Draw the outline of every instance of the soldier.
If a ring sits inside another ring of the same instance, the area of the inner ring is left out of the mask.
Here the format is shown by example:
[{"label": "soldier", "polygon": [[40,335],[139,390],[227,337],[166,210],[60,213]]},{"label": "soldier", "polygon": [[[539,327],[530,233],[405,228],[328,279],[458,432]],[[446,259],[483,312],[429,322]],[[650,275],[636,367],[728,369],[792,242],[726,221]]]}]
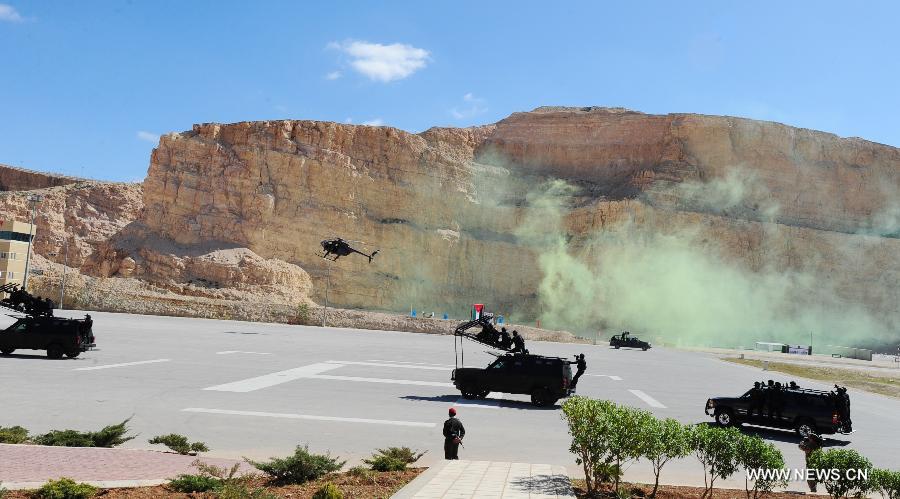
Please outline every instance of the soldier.
[{"label": "soldier", "polygon": [[452,406],[449,410],[449,417],[444,423],[443,429],[445,460],[458,460],[458,449],[465,435],[465,430],[463,424],[456,417],[456,411]]},{"label": "soldier", "polygon": [[[799,445],[799,447],[805,454],[806,469],[810,469],[810,457],[813,452],[821,448],[823,444],[821,437],[814,433],[811,433],[804,438]],[[810,492],[816,492],[816,480],[808,480],[807,482]]]},{"label": "soldier", "polygon": [[85,317],[85,329],[90,330],[92,326],[93,322],[90,314],[86,314]]},{"label": "soldier", "polygon": [[757,416],[762,416],[765,396],[762,389],[762,383],[758,382],[754,382],[754,387],[751,391],[750,396],[750,416],[752,416],[755,409]]},{"label": "soldier", "polygon": [[582,376],[586,369],[586,363],[584,353],[575,356],[576,360],[575,365],[576,363],[577,368],[576,373],[572,380],[571,387],[573,389],[575,389],[578,381],[581,376]]},{"label": "soldier", "polygon": [[512,340],[513,340],[514,347],[512,351],[514,353],[521,353],[525,354],[529,352],[525,349],[525,345],[524,340],[517,330],[513,330],[513,336]]},{"label": "soldier", "polygon": [[509,349],[512,343],[512,339],[511,339],[510,335],[505,327],[502,327],[499,338],[499,344],[501,348],[505,349]]},{"label": "soldier", "polygon": [[783,400],[784,402],[783,388],[780,382],[776,382],[772,396],[772,400],[771,404],[775,414],[775,418],[782,419]]}]

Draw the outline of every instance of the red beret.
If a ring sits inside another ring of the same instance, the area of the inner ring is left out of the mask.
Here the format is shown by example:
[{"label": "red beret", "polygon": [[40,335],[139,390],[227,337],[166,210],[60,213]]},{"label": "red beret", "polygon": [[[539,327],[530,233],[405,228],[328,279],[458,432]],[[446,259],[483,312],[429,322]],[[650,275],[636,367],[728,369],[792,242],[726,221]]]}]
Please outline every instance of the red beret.
[{"label": "red beret", "polygon": [[456,409],[452,407],[449,410],[449,415],[451,416],[455,416],[456,414]]}]

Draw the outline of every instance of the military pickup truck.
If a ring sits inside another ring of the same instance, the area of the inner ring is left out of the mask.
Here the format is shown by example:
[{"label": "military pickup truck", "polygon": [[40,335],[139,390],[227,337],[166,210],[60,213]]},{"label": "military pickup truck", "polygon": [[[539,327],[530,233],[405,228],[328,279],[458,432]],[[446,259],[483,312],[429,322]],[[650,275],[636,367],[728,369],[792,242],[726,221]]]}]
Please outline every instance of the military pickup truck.
[{"label": "military pickup truck", "polygon": [[13,324],[4,330],[0,330],[0,353],[8,355],[17,350],[46,350],[47,357],[54,359],[61,359],[64,355],[70,358],[75,358],[81,353],[96,346],[92,328],[92,321],[88,315],[85,319],[73,319],[54,317],[28,317],[20,318]]},{"label": "military pickup truck", "polygon": [[640,340],[637,336],[631,336],[629,332],[626,331],[618,335],[611,337],[610,342],[610,346],[616,349],[623,348],[639,348],[645,351],[652,347],[648,342]]},{"label": "military pickup truck", "polygon": [[834,391],[827,391],[803,388],[793,382],[788,386],[758,384],[739,397],[716,397],[708,399],[705,409],[706,414],[713,417],[719,426],[739,426],[743,424],[795,430],[799,436],[804,438],[810,434],[852,433],[853,429],[850,417],[850,399],[845,388],[836,386]]},{"label": "military pickup truck", "polygon": [[505,354],[497,357],[497,359],[485,368],[458,368],[453,371],[451,379],[464,398],[483,399],[491,392],[498,392],[516,394],[530,394],[533,405],[541,407],[551,406],[561,399],[575,392],[571,387],[572,375],[569,361],[563,358],[526,354]]}]

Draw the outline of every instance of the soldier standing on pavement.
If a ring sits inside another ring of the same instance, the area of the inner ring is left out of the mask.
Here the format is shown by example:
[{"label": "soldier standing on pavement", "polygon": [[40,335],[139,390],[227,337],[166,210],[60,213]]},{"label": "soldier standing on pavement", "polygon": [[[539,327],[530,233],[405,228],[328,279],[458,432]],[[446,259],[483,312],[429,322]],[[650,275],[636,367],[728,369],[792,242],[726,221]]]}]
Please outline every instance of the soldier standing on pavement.
[{"label": "soldier standing on pavement", "polygon": [[463,424],[456,417],[456,409],[451,407],[449,410],[449,417],[444,423],[443,429],[445,460],[458,460],[458,449],[465,435],[465,430]]}]

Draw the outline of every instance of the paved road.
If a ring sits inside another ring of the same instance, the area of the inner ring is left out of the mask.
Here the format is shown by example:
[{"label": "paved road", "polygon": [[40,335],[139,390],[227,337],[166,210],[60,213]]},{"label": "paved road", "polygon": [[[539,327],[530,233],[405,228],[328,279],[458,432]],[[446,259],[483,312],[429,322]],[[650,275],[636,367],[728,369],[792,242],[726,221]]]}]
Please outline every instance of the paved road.
[{"label": "paved road", "polygon": [[[368,331],[119,314],[94,313],[94,326],[99,348],[73,360],[47,360],[37,352],[20,352],[0,360],[0,425],[23,425],[36,432],[65,428],[94,429],[133,416],[131,425],[141,436],[126,447],[150,448],[145,439],[173,431],[210,444],[212,456],[261,458],[289,453],[296,444],[308,443],[313,451],[329,451],[353,461],[369,455],[377,447],[404,445],[428,451],[425,464],[441,458],[441,425],[449,406],[456,404],[469,433],[461,456],[468,459],[564,465],[579,473],[568,450],[567,430],[558,409],[535,409],[518,395],[476,403],[461,400],[448,381],[455,360],[453,337],[394,332]],[[686,423],[708,421],[702,408],[709,395],[739,394],[761,377],[787,381],[787,376],[723,362],[710,355],[665,349],[615,350],[602,346],[534,342],[528,346],[533,353],[567,356],[585,352],[589,369],[579,384],[579,393],[650,410],[661,417],[674,417]],[[878,466],[900,467],[900,401],[853,390],[853,417],[857,433],[831,441],[863,452]],[[703,483],[700,468],[690,459],[670,465],[663,477],[666,482]],[[791,433],[771,432],[762,434],[782,447],[789,466],[802,467],[803,458]],[[491,358],[474,344],[466,343],[466,365],[486,365]],[[629,479],[646,479],[651,475],[645,465],[636,464],[627,471]],[[808,386],[828,388],[815,382],[801,382]]]}]

